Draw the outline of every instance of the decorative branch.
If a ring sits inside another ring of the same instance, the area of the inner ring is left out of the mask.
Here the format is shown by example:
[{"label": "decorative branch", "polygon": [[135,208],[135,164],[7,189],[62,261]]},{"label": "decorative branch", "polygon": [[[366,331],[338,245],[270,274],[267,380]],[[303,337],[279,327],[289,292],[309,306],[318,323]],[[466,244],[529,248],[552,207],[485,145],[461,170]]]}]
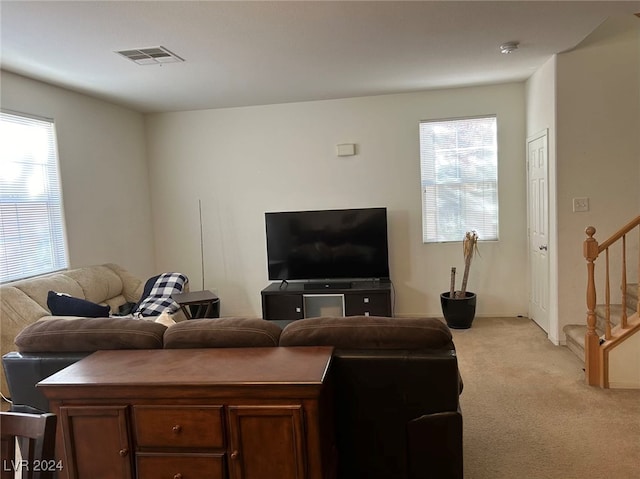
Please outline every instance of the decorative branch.
[{"label": "decorative branch", "polygon": [[465,267],[461,286],[461,290],[456,293],[456,298],[463,298],[466,296],[466,292],[469,272],[474,253],[478,251],[477,243],[478,239],[477,231],[467,231],[463,243],[463,252],[465,263]]},{"label": "decorative branch", "polygon": [[456,267],[452,267],[451,270],[450,289],[450,293],[449,298],[454,298],[455,290],[455,281],[456,271]]}]

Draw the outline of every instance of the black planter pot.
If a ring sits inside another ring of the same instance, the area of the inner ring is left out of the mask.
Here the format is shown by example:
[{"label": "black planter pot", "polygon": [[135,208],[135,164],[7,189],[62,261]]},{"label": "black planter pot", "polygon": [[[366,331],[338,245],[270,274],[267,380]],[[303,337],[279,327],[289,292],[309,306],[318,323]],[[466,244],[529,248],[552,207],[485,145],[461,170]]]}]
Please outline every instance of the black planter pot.
[{"label": "black planter pot", "polygon": [[476,294],[471,292],[466,292],[464,298],[450,298],[450,292],[445,292],[440,295],[442,311],[448,326],[453,329],[466,329],[470,328],[475,316],[476,302]]}]

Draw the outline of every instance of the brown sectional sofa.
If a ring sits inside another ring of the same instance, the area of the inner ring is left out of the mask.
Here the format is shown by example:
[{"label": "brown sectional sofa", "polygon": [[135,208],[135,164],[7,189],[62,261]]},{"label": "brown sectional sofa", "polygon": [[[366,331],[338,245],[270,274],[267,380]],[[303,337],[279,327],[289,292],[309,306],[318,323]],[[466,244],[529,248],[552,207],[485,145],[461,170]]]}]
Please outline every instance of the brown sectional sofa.
[{"label": "brown sectional sofa", "polygon": [[338,479],[415,479],[420,478],[459,479],[463,477],[462,444],[462,417],[459,407],[459,396],[462,390],[455,349],[449,329],[440,320],[423,318],[348,317],[344,318],[316,318],[294,321],[282,329],[272,322],[251,318],[204,319],[181,322],[167,328],[155,322],[104,318],[72,320],[58,319],[35,323],[21,332],[16,339],[18,350],[3,356],[3,364],[15,401],[46,409],[46,400],[34,385],[42,379],[98,349],[110,349],[295,347],[330,345],[335,348],[329,372],[334,392],[336,439],[339,462]]}]

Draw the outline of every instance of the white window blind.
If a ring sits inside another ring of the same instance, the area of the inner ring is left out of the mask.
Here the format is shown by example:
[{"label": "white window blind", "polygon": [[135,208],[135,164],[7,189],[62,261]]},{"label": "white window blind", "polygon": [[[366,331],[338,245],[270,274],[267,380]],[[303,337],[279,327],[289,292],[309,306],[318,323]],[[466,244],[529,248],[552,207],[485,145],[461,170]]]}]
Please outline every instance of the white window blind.
[{"label": "white window blind", "polygon": [[498,240],[497,123],[495,116],[421,122],[419,131],[420,137],[420,156],[422,195],[423,243],[462,241],[466,231],[475,230],[481,240]]},{"label": "white window blind", "polygon": [[63,269],[68,265],[55,135],[54,121],[32,118],[2,111],[0,115],[0,282],[6,282]]}]

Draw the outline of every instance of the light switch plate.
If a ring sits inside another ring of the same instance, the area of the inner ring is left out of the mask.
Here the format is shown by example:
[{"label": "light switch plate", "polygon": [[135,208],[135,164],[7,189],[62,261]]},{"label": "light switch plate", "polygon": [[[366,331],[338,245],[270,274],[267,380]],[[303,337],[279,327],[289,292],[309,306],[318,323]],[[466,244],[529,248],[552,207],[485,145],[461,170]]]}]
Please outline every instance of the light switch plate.
[{"label": "light switch plate", "polygon": [[585,197],[580,197],[578,198],[573,198],[573,212],[588,212],[589,210],[589,198]]}]

